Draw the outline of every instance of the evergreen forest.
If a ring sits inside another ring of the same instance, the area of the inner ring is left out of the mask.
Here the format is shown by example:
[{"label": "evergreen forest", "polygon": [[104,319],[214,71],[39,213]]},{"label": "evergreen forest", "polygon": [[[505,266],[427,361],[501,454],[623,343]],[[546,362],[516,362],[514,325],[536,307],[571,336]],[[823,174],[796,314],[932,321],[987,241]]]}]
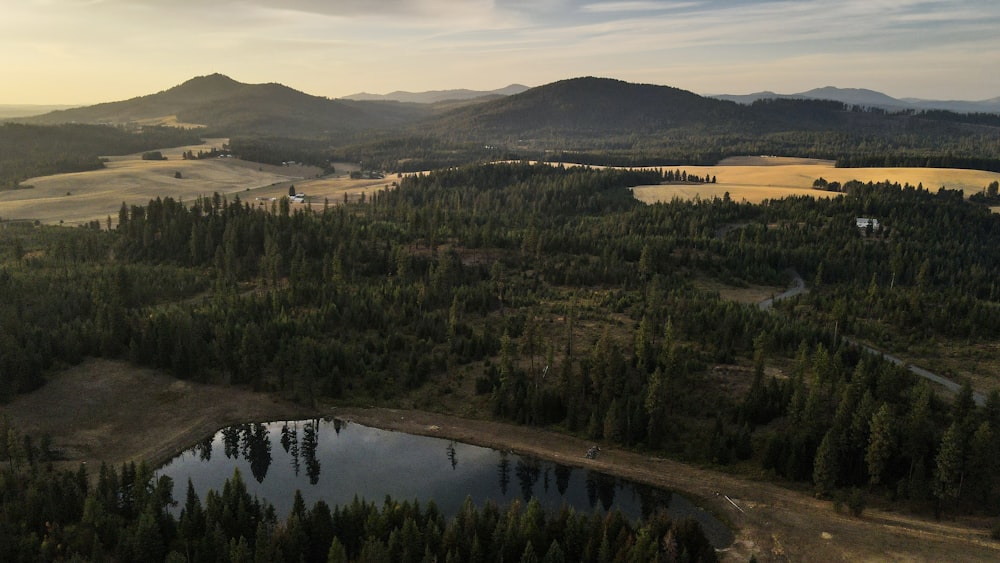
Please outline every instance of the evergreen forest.
[{"label": "evergreen forest", "polygon": [[[168,371],[178,378],[274,393],[302,403],[393,404],[419,390],[436,389],[443,401],[417,405],[426,409],[473,405],[461,413],[556,429],[603,443],[778,480],[831,499],[860,495],[934,514],[987,514],[1000,508],[997,471],[1000,448],[1000,392],[978,399],[969,383],[953,397],[902,367],[866,351],[861,343],[900,353],[995,341],[1000,334],[1000,218],[955,191],[889,183],[847,183],[835,198],[794,197],[755,205],[724,198],[645,205],[633,199],[629,187],[660,181],[660,172],[508,163],[457,167],[408,177],[364,202],[291,207],[286,197],[266,207],[217,195],[186,203],[158,198],[142,206],[122,206],[112,230],[96,222],[76,229],[12,224],[0,229],[0,401],[41,387],[49,374],[90,357],[115,358]],[[0,476],[0,557],[6,561],[66,558],[136,560],[330,560],[712,561],[715,555],[692,525],[659,517],[636,526],[615,515],[540,514],[536,506],[470,507],[447,522],[430,502],[300,506],[284,522],[245,492],[236,474],[221,493],[185,499],[179,520],[166,511],[173,501],[145,467],[102,468],[99,476],[45,470],[53,454],[45,437],[23,436],[5,420]],[[785,286],[800,274],[810,291],[767,309],[721,297],[718,287]],[[472,396],[448,403],[447,373],[474,383]],[[857,217],[878,218],[879,228],[857,229]]]}]

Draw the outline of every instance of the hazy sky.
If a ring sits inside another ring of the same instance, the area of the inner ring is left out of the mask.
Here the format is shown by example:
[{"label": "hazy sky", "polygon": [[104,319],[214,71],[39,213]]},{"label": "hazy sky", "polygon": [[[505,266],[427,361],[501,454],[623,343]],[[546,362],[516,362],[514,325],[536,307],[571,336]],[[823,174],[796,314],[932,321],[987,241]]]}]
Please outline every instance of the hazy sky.
[{"label": "hazy sky", "polygon": [[747,93],[763,90],[791,93],[828,85],[875,89],[897,97],[980,100],[1000,96],[1000,0],[734,0],[730,1],[453,0],[0,0],[0,103],[85,104],[119,100],[167,89],[195,76],[219,72],[246,83],[279,82],[314,95],[337,97],[363,91],[378,93],[458,88],[493,89],[516,83],[534,86],[572,77],[595,76],[674,86],[700,93]]}]

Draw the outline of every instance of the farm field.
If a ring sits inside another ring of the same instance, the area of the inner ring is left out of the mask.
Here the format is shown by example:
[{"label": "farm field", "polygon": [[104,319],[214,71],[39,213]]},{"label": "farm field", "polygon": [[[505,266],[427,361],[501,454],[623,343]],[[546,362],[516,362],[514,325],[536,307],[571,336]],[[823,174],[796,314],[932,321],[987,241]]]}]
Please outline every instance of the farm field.
[{"label": "farm field", "polygon": [[35,221],[46,224],[80,225],[96,219],[104,225],[108,215],[115,223],[120,205],[144,205],[157,197],[170,197],[189,202],[199,197],[217,193],[264,205],[266,200],[288,195],[289,187],[294,186],[297,193],[307,193],[309,203],[321,205],[327,199],[333,204],[343,202],[345,192],[350,200],[358,200],[363,192],[368,195],[391,184],[392,179],[356,180],[349,179],[349,172],[357,169],[357,164],[336,162],[337,175],[319,178],[320,169],[308,166],[277,166],[227,158],[184,160],[181,155],[186,151],[205,151],[223,146],[228,139],[206,139],[204,144],[160,149],[167,161],[142,160],[141,154],[109,157],[105,169],[32,178],[22,183],[33,188],[0,192],[0,220]]},{"label": "farm field", "polygon": [[844,183],[851,180],[878,182],[888,180],[902,184],[908,183],[915,186],[922,183],[925,188],[935,190],[942,186],[952,189],[962,189],[967,196],[983,190],[991,181],[1000,180],[1000,173],[975,170],[922,168],[836,168],[833,161],[777,157],[737,157],[726,159],[714,166],[686,166],[678,168],[699,176],[717,176],[717,184],[675,184],[637,187],[632,190],[636,198],[647,203],[671,200],[675,198],[685,199],[722,197],[727,191],[733,200],[758,203],[766,199],[778,199],[791,196],[810,195],[817,197],[831,196],[836,194],[813,189],[812,184],[818,178]]},{"label": "farm field", "polygon": [[[96,219],[103,223],[109,215],[114,222],[121,204],[142,205],[157,197],[170,197],[190,202],[199,196],[218,193],[262,205],[288,194],[289,187],[307,195],[306,201],[314,206],[357,200],[389,187],[396,179],[391,176],[381,179],[351,179],[347,174],[358,167],[351,163],[336,163],[337,175],[319,178],[319,168],[304,166],[275,166],[233,159],[182,160],[184,151],[210,150],[225,143],[227,139],[208,139],[202,144],[160,150],[168,160],[158,161],[142,160],[140,154],[110,157],[105,168],[100,170],[32,178],[23,183],[34,188],[0,192],[0,220],[24,220],[52,224],[80,225]],[[971,170],[915,168],[835,168],[832,161],[775,157],[735,157],[714,166],[678,166],[692,175],[719,177],[717,184],[670,184],[634,187],[633,192],[638,200],[648,203],[681,199],[722,197],[727,191],[734,200],[755,203],[768,199],[805,195],[828,197],[835,194],[811,188],[813,181],[819,177],[843,183],[855,179],[866,181],[888,180],[936,189],[941,186],[962,190],[968,195],[983,190],[991,181],[1000,180],[1000,173]]]}]

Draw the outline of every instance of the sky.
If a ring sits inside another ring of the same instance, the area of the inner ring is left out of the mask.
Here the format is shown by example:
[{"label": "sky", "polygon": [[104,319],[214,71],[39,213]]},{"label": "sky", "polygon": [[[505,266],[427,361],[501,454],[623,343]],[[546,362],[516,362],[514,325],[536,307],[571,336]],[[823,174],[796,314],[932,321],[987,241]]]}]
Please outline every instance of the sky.
[{"label": "sky", "polygon": [[594,76],[678,87],[701,94],[743,94],[766,90],[790,94],[824,86],[873,89],[893,96],[945,100],[982,100],[1000,96],[1000,1],[989,0],[337,0],[0,0],[0,104],[89,104],[121,100],[165,90],[196,76],[221,73],[244,83],[278,82],[313,95],[335,98],[361,92],[421,91],[460,88],[491,90],[515,83],[536,86],[578,76]]}]

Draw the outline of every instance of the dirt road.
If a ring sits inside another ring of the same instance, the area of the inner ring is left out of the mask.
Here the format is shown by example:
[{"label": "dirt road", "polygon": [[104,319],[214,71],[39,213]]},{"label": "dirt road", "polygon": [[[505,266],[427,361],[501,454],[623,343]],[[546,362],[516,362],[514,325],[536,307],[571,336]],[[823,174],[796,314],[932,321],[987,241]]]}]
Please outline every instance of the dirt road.
[{"label": "dirt road", "polygon": [[[409,410],[334,408],[331,415],[362,424],[423,435],[436,436],[489,447],[507,449],[558,462],[602,471],[653,485],[683,491],[736,527],[736,543],[723,555],[726,561],[747,561],[752,554],[760,561],[1000,561],[1000,543],[990,540],[986,532],[953,522],[936,522],[871,508],[860,519],[836,513],[829,502],[815,499],[809,495],[772,484],[698,468],[669,460],[603,447],[598,459],[587,459],[584,454],[592,443],[562,434],[539,429]],[[724,499],[729,496],[736,506]]]}]

